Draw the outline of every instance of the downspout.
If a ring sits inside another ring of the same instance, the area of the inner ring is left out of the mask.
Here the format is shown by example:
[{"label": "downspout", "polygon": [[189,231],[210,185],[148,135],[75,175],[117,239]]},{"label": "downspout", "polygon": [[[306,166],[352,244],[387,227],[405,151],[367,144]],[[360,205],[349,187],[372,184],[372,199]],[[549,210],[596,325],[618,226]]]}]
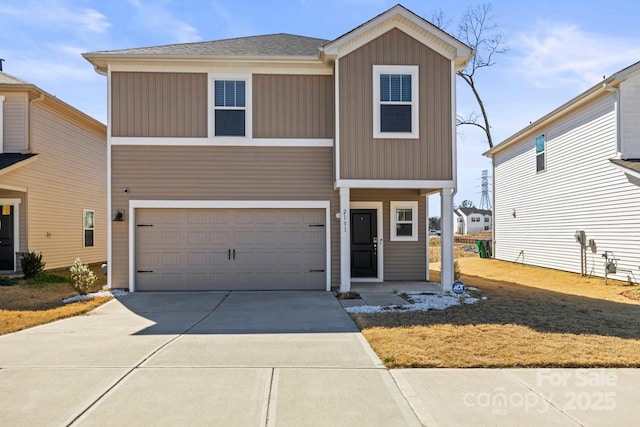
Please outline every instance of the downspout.
[{"label": "downspout", "polygon": [[616,146],[617,156],[620,158],[624,158],[621,136],[621,130],[620,97],[620,89],[612,86],[608,83],[604,83],[603,87],[606,91],[615,93],[615,103],[616,125]]},{"label": "downspout", "polygon": [[33,130],[32,132],[33,122],[33,105],[37,102],[43,101],[45,97],[44,93],[40,93],[39,97],[30,101],[29,104],[29,108],[28,112],[29,116],[28,131],[28,137],[26,150],[22,153],[31,153],[32,149],[32,138]]}]

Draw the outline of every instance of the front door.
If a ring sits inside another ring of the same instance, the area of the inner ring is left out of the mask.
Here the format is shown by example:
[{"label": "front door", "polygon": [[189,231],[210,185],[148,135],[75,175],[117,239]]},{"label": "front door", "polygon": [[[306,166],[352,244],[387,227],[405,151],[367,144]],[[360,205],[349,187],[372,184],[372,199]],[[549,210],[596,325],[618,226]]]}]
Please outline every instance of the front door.
[{"label": "front door", "polygon": [[351,277],[364,278],[373,278],[377,277],[377,210],[373,209],[351,209]]},{"label": "front door", "polygon": [[8,205],[0,206],[0,270],[10,271],[14,271],[14,238],[13,227],[14,229],[13,220],[14,222],[13,213],[13,206]]}]

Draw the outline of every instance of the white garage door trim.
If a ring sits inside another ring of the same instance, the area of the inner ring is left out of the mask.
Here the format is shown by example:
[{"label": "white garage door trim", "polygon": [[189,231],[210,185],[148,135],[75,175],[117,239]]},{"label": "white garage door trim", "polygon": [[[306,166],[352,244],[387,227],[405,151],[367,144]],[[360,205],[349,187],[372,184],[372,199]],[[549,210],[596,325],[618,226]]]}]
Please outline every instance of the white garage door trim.
[{"label": "white garage door trim", "polygon": [[136,269],[136,245],[135,238],[136,208],[178,208],[182,209],[189,208],[197,209],[216,208],[277,209],[297,209],[312,208],[325,209],[326,267],[326,291],[331,291],[331,234],[330,201],[297,201],[265,200],[129,200],[129,292],[135,292]]}]

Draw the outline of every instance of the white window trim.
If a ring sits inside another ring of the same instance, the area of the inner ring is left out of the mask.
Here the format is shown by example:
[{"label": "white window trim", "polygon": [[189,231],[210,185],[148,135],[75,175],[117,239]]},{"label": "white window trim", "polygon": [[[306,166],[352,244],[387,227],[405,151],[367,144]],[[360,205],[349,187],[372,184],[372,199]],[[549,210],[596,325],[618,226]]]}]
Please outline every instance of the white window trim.
[{"label": "white window trim", "polygon": [[[370,278],[355,278],[351,277],[350,282],[384,282],[384,252],[383,223],[384,225],[383,216],[383,202],[351,202],[350,204],[350,209],[376,209],[377,213],[377,222],[376,224],[378,237],[377,248],[377,276]],[[349,263],[352,251],[348,251]]]},{"label": "white window trim", "polygon": [[[92,248],[96,246],[95,243],[96,232],[95,221],[96,217],[95,216],[95,210],[93,209],[83,209],[82,224],[82,240],[83,248]],[[85,216],[87,212],[92,212],[93,214],[93,228],[85,228]],[[85,232],[88,230],[93,230],[93,245],[91,246],[86,246]]]},{"label": "white window trim", "polygon": [[[373,65],[373,137],[379,139],[419,139],[419,67],[416,65]],[[407,74],[411,75],[412,97],[411,106],[412,118],[412,132],[380,132],[380,74]]]},{"label": "white window trim", "polygon": [[4,108],[5,96],[0,96],[0,153],[4,153],[4,142],[3,138],[4,130]]},{"label": "white window trim", "polygon": [[[546,155],[547,149],[547,140],[546,133],[542,133],[537,136],[534,140],[534,146],[536,162],[536,173],[540,173],[546,171],[547,167]],[[537,151],[537,140],[539,137],[543,137],[544,141],[544,148],[539,154]],[[537,170],[537,160],[538,156],[542,156],[543,158],[543,168],[539,170]]]},{"label": "white window trim", "polygon": [[[418,241],[418,201],[390,201],[390,241]],[[396,236],[396,209],[412,209],[412,236]]]},{"label": "white window trim", "polygon": [[[232,139],[237,139],[252,140],[252,74],[242,73],[208,73],[208,80],[208,138],[219,139],[223,139],[227,142]],[[216,80],[226,80],[245,81],[245,135],[236,137],[230,136],[215,137],[215,98],[214,93]]]}]

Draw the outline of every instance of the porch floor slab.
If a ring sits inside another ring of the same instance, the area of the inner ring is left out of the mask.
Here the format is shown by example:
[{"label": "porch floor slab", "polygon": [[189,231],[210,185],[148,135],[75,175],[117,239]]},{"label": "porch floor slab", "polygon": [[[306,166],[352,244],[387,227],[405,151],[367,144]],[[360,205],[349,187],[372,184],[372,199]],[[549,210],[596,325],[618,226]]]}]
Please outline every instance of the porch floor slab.
[{"label": "porch floor slab", "polygon": [[386,281],[382,282],[352,282],[351,287],[352,291],[362,294],[362,292],[370,293],[374,292],[391,293],[395,291],[401,292],[402,291],[415,291],[436,292],[442,290],[441,284],[437,282],[417,281]]}]

